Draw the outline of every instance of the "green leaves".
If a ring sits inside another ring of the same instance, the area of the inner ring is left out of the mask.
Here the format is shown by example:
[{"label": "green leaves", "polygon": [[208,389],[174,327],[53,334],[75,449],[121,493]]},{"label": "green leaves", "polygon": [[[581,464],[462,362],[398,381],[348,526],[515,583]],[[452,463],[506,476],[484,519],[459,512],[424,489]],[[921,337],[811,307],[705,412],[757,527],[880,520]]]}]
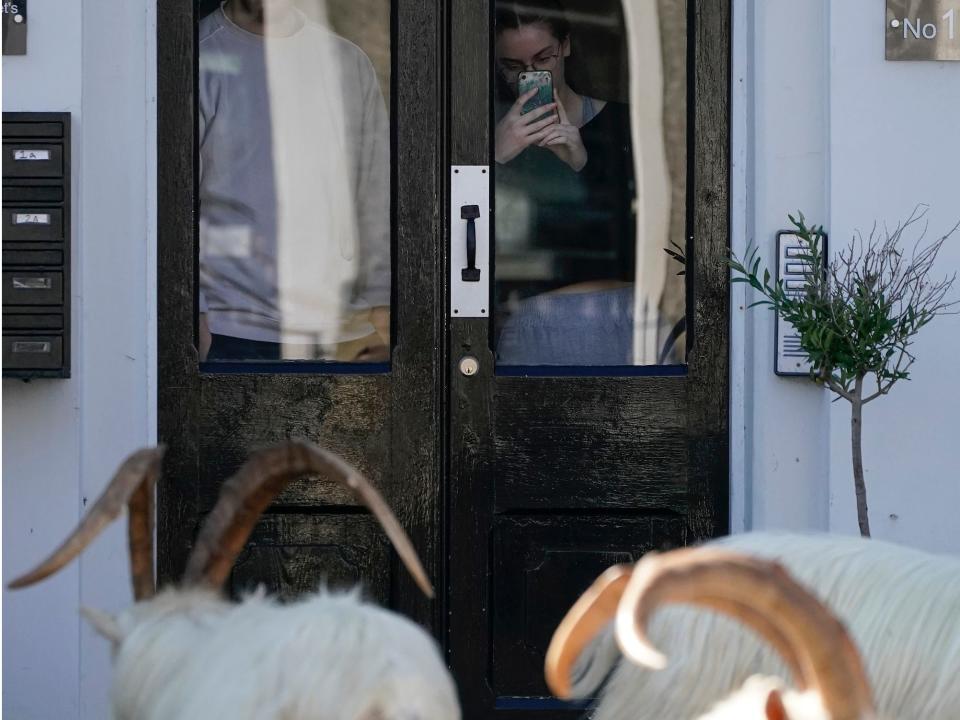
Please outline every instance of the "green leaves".
[{"label": "green leaves", "polygon": [[686,261],[684,249],[675,242],[671,240],[670,243],[676,249],[664,248],[664,251],[672,258],[679,262],[679,263],[685,267],[676,273],[679,276],[685,275],[685,269]]},{"label": "green leaves", "polygon": [[770,270],[763,268],[757,246],[749,246],[743,259],[732,253],[728,262],[733,273],[732,282],[745,282],[761,296],[748,306],[765,305],[794,326],[812,365],[811,378],[848,400],[859,400],[865,376],[874,375],[878,390],[863,403],[888,392],[895,381],[909,378],[908,369],[915,357],[908,350],[916,333],[937,315],[950,311],[958,303],[943,301],[954,280],[953,276],[935,284],[927,279],[940,246],[953,231],[926,248],[914,251],[908,258],[897,246],[904,230],[922,217],[926,210],[914,212],[907,221],[881,239],[872,232],[866,241],[857,235],[828,266],[824,261],[822,226],[808,226],[802,213],[788,216],[806,250],[796,258],[824,271],[809,273],[802,292],[787,294],[782,282],[771,283]]}]

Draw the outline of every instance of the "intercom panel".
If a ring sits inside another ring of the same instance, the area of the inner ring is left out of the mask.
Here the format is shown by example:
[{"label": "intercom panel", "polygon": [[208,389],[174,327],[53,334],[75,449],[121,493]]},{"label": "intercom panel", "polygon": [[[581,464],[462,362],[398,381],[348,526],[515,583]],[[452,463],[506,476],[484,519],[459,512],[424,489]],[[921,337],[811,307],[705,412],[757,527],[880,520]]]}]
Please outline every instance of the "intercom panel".
[{"label": "intercom panel", "polygon": [[[804,240],[793,231],[780,231],[777,235],[777,281],[782,281],[786,292],[796,297],[802,297],[809,276],[814,270],[809,259],[810,248]],[[793,325],[776,316],[776,335],[774,372],[780,376],[808,376],[811,368],[806,352],[802,349],[799,335]],[[824,273],[827,254],[827,242],[826,233],[820,236],[821,257],[824,263],[818,271]]]}]

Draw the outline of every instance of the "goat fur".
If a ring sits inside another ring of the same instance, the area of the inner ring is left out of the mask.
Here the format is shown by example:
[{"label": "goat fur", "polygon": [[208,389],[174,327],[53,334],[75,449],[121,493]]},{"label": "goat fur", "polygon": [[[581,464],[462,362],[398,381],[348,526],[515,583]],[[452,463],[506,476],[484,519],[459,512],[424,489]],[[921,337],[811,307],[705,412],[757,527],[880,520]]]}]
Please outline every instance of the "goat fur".
[{"label": "goat fur", "polygon": [[[779,560],[796,579],[814,592],[846,625],[862,655],[879,717],[947,720],[960,717],[960,558],[934,555],[877,540],[826,535],[802,535],[783,533],[749,533],[720,539],[714,543],[757,556]],[[710,611],[678,606],[657,613],[648,632],[652,641],[670,660],[666,669],[653,672],[622,661],[610,626],[583,653],[575,670],[574,696],[589,698],[609,675],[592,720],[686,720],[704,715],[718,700],[729,696],[754,674],[788,679],[787,669],[774,650],[740,624]]]},{"label": "goat fur", "polygon": [[337,593],[324,590],[284,606],[260,591],[235,604],[210,591],[165,589],[153,598],[136,604],[114,618],[91,618],[114,643],[114,677],[111,702],[116,720],[384,720],[460,720],[456,689],[433,639],[423,629],[403,617],[361,600],[357,592]]},{"label": "goat fur", "polygon": [[697,720],[767,720],[769,716],[766,711],[767,703],[772,693],[777,693],[781,702],[779,708],[785,711],[787,720],[831,720],[817,692],[799,692],[787,688],[779,678],[760,676],[749,677],[743,687],[736,691],[729,697],[717,704],[705,714],[700,716]]}]

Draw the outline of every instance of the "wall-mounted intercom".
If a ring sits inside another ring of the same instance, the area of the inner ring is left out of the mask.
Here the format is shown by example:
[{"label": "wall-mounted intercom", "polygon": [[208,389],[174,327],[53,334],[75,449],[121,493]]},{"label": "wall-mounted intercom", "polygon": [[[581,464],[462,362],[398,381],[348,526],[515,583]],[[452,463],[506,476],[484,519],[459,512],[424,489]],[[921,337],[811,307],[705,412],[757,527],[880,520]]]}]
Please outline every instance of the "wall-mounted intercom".
[{"label": "wall-mounted intercom", "polygon": [[[803,296],[808,276],[814,271],[809,258],[810,248],[804,240],[794,232],[785,230],[777,233],[777,281],[782,281],[786,292],[795,296]],[[778,376],[808,376],[811,368],[806,352],[801,347],[799,335],[791,324],[776,316],[776,337],[774,371]],[[820,255],[825,265],[818,270],[824,272],[827,255],[827,238],[825,233],[820,235]]]},{"label": "wall-mounted intercom", "polygon": [[43,377],[66,378],[70,373],[70,113],[25,113],[3,112],[3,210],[2,231],[3,323],[3,376],[25,378]]}]

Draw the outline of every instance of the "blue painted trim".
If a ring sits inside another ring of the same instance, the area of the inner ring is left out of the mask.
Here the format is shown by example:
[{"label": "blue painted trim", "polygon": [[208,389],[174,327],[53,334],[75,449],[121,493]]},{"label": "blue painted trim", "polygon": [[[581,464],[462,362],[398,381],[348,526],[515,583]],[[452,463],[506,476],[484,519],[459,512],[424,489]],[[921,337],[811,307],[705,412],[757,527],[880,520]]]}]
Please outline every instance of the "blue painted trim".
[{"label": "blue painted trim", "polygon": [[201,363],[199,369],[202,374],[307,374],[330,375],[361,375],[390,373],[391,363],[356,363],[299,361],[291,360],[289,361],[213,361]]},{"label": "blue painted trim", "polygon": [[496,365],[494,375],[512,377],[520,376],[541,377],[596,377],[619,376],[683,376],[687,374],[687,365],[622,366],[556,366],[544,365],[536,366],[514,365]]},{"label": "blue painted trim", "polygon": [[566,701],[551,697],[496,697],[495,702],[495,710],[562,710],[581,711],[589,708],[593,703],[594,699],[587,699],[572,701]]},{"label": "blue painted trim", "polygon": [[[202,374],[294,374],[349,375],[385,374],[391,371],[391,363],[350,363],[289,360],[285,361],[212,361],[201,363],[199,369]],[[635,366],[544,366],[500,365],[495,368],[495,375],[509,377],[584,377],[649,376],[683,376],[687,374],[687,365]]]}]

